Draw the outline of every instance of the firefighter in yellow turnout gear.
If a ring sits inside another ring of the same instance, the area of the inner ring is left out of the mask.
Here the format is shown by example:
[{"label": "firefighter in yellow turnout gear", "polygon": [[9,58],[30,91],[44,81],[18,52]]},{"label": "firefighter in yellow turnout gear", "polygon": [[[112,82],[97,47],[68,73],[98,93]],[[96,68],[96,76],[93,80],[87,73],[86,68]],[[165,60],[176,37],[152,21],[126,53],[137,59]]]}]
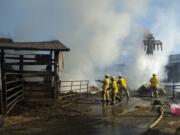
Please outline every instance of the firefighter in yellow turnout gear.
[{"label": "firefighter in yellow turnout gear", "polygon": [[110,101],[109,90],[108,89],[110,85],[109,75],[107,74],[105,74],[105,79],[102,81],[101,82],[103,83],[102,90],[102,101],[105,102],[109,102]]},{"label": "firefighter in yellow turnout gear", "polygon": [[111,104],[115,104],[115,102],[116,98],[119,102],[120,100],[117,95],[118,95],[119,91],[118,90],[117,82],[114,76],[112,76],[111,79]]},{"label": "firefighter in yellow turnout gear", "polygon": [[126,80],[123,76],[119,76],[118,84],[119,88],[118,86],[119,90],[121,99],[123,96],[122,94],[124,90],[125,93],[127,98],[129,99],[129,92],[127,88],[127,84]]},{"label": "firefighter in yellow turnout gear", "polygon": [[156,76],[156,74],[153,74],[150,80],[150,85],[151,89],[152,97],[154,97],[154,93],[156,97],[159,97],[158,87],[159,81]]}]

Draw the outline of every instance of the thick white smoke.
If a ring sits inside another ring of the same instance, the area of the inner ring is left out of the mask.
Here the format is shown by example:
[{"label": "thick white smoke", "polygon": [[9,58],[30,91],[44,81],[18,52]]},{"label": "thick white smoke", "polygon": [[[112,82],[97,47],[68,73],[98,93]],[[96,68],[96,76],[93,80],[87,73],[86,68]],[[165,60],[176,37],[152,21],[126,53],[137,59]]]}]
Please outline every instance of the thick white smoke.
[{"label": "thick white smoke", "polygon": [[163,43],[164,51],[157,53],[153,56],[146,56],[144,50],[142,42],[145,28],[142,23],[138,20],[146,16],[150,7],[149,0],[73,0],[38,0],[25,1],[21,0],[7,1],[2,2],[0,5],[0,17],[2,21],[0,23],[0,32],[3,35],[10,35],[16,41],[36,41],[58,39],[72,50],[65,55],[65,67],[63,75],[63,79],[73,80],[74,79],[89,79],[87,80],[97,79],[103,76],[99,71],[120,63],[126,63],[123,70],[120,66],[118,71],[124,70],[123,75],[126,77],[131,88],[136,88],[143,83],[147,83],[152,73],[157,73],[159,77],[164,77],[162,69],[167,61],[168,57],[167,57],[173,48],[176,40],[178,40],[179,31],[176,30],[176,20],[172,12],[168,12],[166,16],[162,10],[153,15],[157,17],[153,22],[150,17],[148,21],[152,23],[149,29],[154,34],[155,38],[160,39]]},{"label": "thick white smoke", "polygon": [[[73,8],[77,13],[80,17],[79,18],[81,21],[80,25],[82,26],[78,32],[77,30],[74,46],[72,46],[70,54],[68,54],[69,58],[67,65],[65,71],[69,71],[64,73],[64,78],[79,79],[93,79],[104,76],[95,70],[98,69],[98,71],[107,67],[110,67],[119,62],[120,62],[120,57],[123,52],[128,45],[123,45],[124,40],[131,32],[131,28],[135,23],[136,17],[145,15],[141,12],[145,10],[147,5],[147,1],[137,0],[132,0],[133,4],[128,2],[125,0],[118,1],[100,0],[98,2],[94,0],[95,1],[84,2],[80,2]],[[122,11],[117,11],[116,3],[123,7]]]},{"label": "thick white smoke", "polygon": [[[86,9],[86,8],[79,12],[82,21],[82,25],[86,28],[83,32],[80,30],[76,39],[79,44],[72,47],[72,51],[69,55],[70,61],[66,64],[71,66],[65,71],[68,71],[64,77],[74,79],[92,79],[104,76],[101,71],[99,75],[96,69],[103,70],[104,68],[113,66],[114,64],[125,63],[124,69],[121,67],[119,67],[119,71],[128,79],[129,85],[131,89],[137,89],[141,84],[148,83],[152,73],[156,73],[162,80],[165,76],[164,71],[164,67],[167,62],[169,53],[174,46],[174,44],[171,39],[173,36],[171,31],[175,28],[174,24],[169,24],[167,29],[167,24],[163,23],[166,16],[163,17],[163,12],[159,11],[156,16],[157,16],[156,20],[153,23],[151,32],[155,33],[155,38],[162,40],[164,48],[163,52],[155,52],[153,56],[148,56],[145,54],[144,47],[142,42],[144,37],[144,32],[145,28],[136,21],[136,17],[142,17],[146,15],[146,10],[149,6],[148,5],[148,1],[142,1],[132,0],[133,4],[129,2],[121,0],[122,1],[118,2],[122,4],[123,10],[119,11],[114,10],[113,3],[112,1],[99,1],[99,3],[93,2],[90,4],[86,3],[88,2],[82,3],[93,7]],[[84,40],[84,34],[88,33],[89,38],[85,34],[85,42],[86,43],[82,42],[81,36]],[[171,45],[167,47],[167,41],[170,39]],[[77,8],[84,7],[82,4],[78,4]],[[159,35],[163,34],[167,37],[165,38]],[[169,16],[175,21],[170,14]],[[118,75],[117,73],[112,75]]]},{"label": "thick white smoke", "polygon": [[[156,17],[155,21],[152,26],[151,31],[154,35],[155,39],[158,39],[162,41],[163,45],[163,51],[155,51],[154,55],[146,55],[142,48],[139,46],[143,46],[142,39],[143,41],[143,33],[147,33],[140,30],[137,31],[137,26],[134,31],[134,32],[131,33],[134,35],[129,35],[128,40],[129,38],[128,44],[132,44],[132,47],[127,49],[126,52],[126,58],[130,58],[127,60],[127,66],[125,70],[125,75],[128,79],[131,88],[134,89],[138,88],[141,84],[148,83],[152,73],[156,73],[161,80],[165,79],[166,78],[165,67],[168,61],[168,57],[174,48],[177,48],[177,44],[175,44],[179,42],[179,32],[177,28],[177,20],[176,15],[178,15],[174,12],[173,8],[170,8],[170,10],[166,10],[166,14],[164,11],[160,10],[156,13]],[[135,35],[136,31],[139,35]]]}]

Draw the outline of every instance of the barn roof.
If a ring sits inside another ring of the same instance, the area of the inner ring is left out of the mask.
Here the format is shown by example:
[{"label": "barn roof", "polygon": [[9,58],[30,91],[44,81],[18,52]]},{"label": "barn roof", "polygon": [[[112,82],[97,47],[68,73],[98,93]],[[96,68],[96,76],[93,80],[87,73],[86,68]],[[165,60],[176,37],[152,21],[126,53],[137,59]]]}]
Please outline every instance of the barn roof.
[{"label": "barn roof", "polygon": [[50,41],[40,42],[8,42],[0,40],[0,49],[6,49],[21,50],[40,50],[38,51],[43,50],[41,51],[46,50],[52,50],[65,51],[69,51],[71,50],[59,41],[57,40]]}]

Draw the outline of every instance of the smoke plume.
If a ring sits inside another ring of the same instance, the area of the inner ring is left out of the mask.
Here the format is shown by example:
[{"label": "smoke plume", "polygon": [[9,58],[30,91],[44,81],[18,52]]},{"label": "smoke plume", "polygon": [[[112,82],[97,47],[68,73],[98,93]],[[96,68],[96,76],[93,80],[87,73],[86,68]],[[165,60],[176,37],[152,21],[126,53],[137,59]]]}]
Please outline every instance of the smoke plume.
[{"label": "smoke plume", "polygon": [[[70,48],[72,50],[65,54],[65,70],[64,68],[62,79],[68,80],[79,79],[86,79],[91,80],[103,77],[102,71],[107,68],[120,63],[125,63],[125,68],[119,67],[119,71],[126,77],[131,88],[135,89],[140,85],[149,81],[149,79],[152,73],[157,73],[160,78],[164,78],[163,68],[167,61],[168,55],[175,46],[175,41],[178,40],[179,31],[176,30],[176,20],[171,8],[166,15],[160,10],[155,14],[154,21],[150,26],[143,26],[143,23],[139,21],[147,16],[149,7],[149,0],[89,0],[74,0],[30,0],[32,1],[16,0],[12,1],[8,0],[2,0],[0,7],[0,16],[2,21],[0,23],[0,31],[1,35],[8,35],[15,41],[37,41],[58,39]],[[158,52],[153,56],[145,56],[144,47],[142,43],[144,32],[148,27],[155,37],[163,42],[164,52]],[[171,22],[167,21],[170,19],[172,20]],[[146,20],[151,21],[151,18]]]}]

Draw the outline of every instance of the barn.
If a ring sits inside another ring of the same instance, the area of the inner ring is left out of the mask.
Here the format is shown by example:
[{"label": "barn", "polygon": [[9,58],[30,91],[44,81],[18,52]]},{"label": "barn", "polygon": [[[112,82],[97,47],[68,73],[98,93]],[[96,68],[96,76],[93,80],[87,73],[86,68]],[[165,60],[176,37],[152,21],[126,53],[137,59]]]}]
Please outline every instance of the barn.
[{"label": "barn", "polygon": [[63,44],[58,40],[38,42],[15,42],[11,39],[4,38],[0,38],[0,47],[1,53],[0,51],[1,77],[0,100],[0,114],[8,114],[14,107],[17,103],[23,100],[31,101],[54,102],[57,98],[57,94],[59,90],[58,83],[60,79],[60,75],[62,71],[64,63],[63,56],[63,52],[67,52],[71,50]]}]

